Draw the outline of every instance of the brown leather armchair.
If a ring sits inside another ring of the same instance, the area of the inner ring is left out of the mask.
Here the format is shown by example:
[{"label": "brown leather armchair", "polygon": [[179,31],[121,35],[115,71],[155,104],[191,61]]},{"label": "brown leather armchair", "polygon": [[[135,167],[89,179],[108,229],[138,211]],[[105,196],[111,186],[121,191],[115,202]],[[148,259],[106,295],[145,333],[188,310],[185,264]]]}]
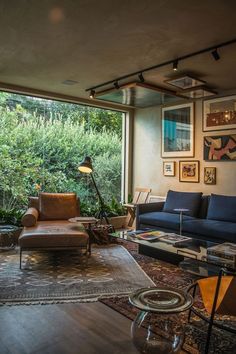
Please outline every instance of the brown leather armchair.
[{"label": "brown leather armchair", "polygon": [[29,208],[23,216],[22,221],[24,228],[18,240],[20,248],[20,267],[21,269],[22,255],[22,251],[43,250],[77,249],[85,248],[87,253],[90,248],[89,236],[82,224],[74,224],[68,221],[69,218],[75,217],[80,215],[79,200],[75,193],[40,193],[39,197],[31,197],[29,200]]}]

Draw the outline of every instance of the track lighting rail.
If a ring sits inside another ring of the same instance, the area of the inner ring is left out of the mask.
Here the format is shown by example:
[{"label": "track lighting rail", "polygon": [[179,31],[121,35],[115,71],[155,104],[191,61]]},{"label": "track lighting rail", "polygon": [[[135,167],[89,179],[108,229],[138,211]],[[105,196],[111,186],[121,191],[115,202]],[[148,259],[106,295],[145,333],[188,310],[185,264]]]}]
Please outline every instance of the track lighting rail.
[{"label": "track lighting rail", "polygon": [[91,92],[94,92],[93,97],[95,94],[95,90],[104,86],[106,86],[110,84],[116,85],[118,88],[118,81],[123,80],[136,75],[139,75],[139,79],[141,76],[142,80],[144,80],[143,75],[143,73],[165,66],[172,64],[174,69],[176,62],[178,65],[181,61],[210,51],[215,60],[219,60],[221,58],[216,59],[216,55],[215,57],[212,51],[218,54],[217,50],[220,48],[236,43],[236,38],[233,39],[225,42],[220,43],[216,45],[205,48],[176,58],[171,60],[166,61],[156,65],[151,66],[141,70],[130,73],[131,74],[124,75],[113,80],[110,80],[101,84],[88,88],[84,91],[90,91],[90,95],[91,97]]}]

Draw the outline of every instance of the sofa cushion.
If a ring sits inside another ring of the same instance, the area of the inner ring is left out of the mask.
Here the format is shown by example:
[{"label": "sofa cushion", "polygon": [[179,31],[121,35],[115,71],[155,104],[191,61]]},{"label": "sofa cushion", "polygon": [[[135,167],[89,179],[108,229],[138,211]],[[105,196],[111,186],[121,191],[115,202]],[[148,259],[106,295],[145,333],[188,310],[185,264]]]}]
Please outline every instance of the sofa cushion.
[{"label": "sofa cushion", "polygon": [[184,232],[209,237],[216,239],[228,241],[236,243],[236,223],[226,222],[217,220],[199,219],[195,218],[197,219],[190,220],[186,220],[183,224],[183,230]]},{"label": "sofa cushion", "polygon": [[190,210],[183,213],[184,214],[189,216],[193,216],[197,217],[199,210],[201,202],[202,193],[198,192],[180,192],[169,190],[167,194],[166,202],[165,202],[163,210],[165,212],[174,213],[178,213],[179,212],[173,210],[175,209],[179,209],[184,208],[184,209],[188,209]]},{"label": "sofa cushion", "polygon": [[23,216],[21,220],[22,225],[27,227],[31,227],[35,225],[36,225],[38,219],[39,213],[37,209],[32,207],[30,207]]},{"label": "sofa cushion", "polygon": [[39,200],[40,220],[67,220],[72,217],[79,216],[79,212],[78,207],[77,198],[75,193],[40,193]]},{"label": "sofa cushion", "polygon": [[236,223],[236,196],[227,196],[221,195],[211,194],[208,210],[207,217],[207,219],[214,220],[218,220],[227,221],[231,222]]},{"label": "sofa cushion", "polygon": [[[140,224],[152,225],[156,227],[160,227],[179,231],[179,216],[178,214],[163,212],[152,212],[150,213],[145,213],[140,215]],[[189,216],[185,215],[183,217],[183,222],[185,222],[185,220],[192,220],[193,218]]]},{"label": "sofa cushion", "polygon": [[81,224],[76,224],[66,221],[40,221],[33,227],[25,228],[20,236],[18,241],[20,246],[24,248],[28,247],[45,248],[76,247],[87,246],[89,236]]}]

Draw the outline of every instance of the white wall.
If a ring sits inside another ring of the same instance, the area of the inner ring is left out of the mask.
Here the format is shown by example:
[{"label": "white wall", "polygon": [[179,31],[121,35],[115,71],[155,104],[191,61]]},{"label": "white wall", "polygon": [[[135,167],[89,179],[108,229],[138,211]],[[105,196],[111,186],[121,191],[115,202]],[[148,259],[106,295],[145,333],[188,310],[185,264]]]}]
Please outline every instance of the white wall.
[{"label": "white wall", "polygon": [[[209,162],[203,160],[203,136],[227,134],[236,134],[236,130],[230,130],[210,132],[202,132],[202,101],[198,100],[195,104],[195,156],[192,158],[182,158],[178,159],[174,158],[161,158],[161,107],[155,107],[144,109],[138,109],[135,111],[134,126],[133,164],[133,189],[136,187],[147,187],[152,188],[152,195],[165,195],[169,189],[180,191],[200,191],[206,194],[214,193],[219,194],[236,195],[236,161]],[[193,183],[179,182],[179,160],[200,160],[200,183]],[[216,185],[208,185],[204,184],[203,175],[205,166],[209,166],[216,167]],[[175,177],[167,177],[163,176],[163,161],[176,161],[176,173]]]}]

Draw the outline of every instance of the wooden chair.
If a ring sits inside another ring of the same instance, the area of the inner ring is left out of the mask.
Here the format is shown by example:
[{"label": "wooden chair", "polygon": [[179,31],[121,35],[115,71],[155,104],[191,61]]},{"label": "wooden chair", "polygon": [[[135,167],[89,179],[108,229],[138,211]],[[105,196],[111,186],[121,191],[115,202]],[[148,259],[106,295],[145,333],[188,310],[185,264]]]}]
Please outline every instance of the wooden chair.
[{"label": "wooden chair", "polygon": [[128,213],[128,217],[127,222],[128,227],[132,227],[135,221],[136,209],[136,205],[139,204],[146,203],[148,199],[151,189],[145,188],[136,188],[132,202],[133,203],[127,203],[123,205],[123,206],[127,208]]},{"label": "wooden chair", "polygon": [[203,304],[208,316],[203,315],[194,305],[189,312],[188,321],[190,322],[192,312],[203,320],[207,322],[208,324],[207,336],[205,348],[205,354],[207,354],[209,350],[210,338],[211,340],[212,327],[214,326],[219,328],[236,334],[236,328],[231,325],[227,324],[227,321],[220,322],[215,320],[215,316],[216,314],[220,316],[226,315],[231,316],[236,316],[236,304],[235,300],[236,292],[236,274],[223,269],[221,269],[218,276],[201,279],[196,282],[188,288],[188,292],[193,290],[193,297],[195,296],[197,288],[199,288],[202,299]]}]

